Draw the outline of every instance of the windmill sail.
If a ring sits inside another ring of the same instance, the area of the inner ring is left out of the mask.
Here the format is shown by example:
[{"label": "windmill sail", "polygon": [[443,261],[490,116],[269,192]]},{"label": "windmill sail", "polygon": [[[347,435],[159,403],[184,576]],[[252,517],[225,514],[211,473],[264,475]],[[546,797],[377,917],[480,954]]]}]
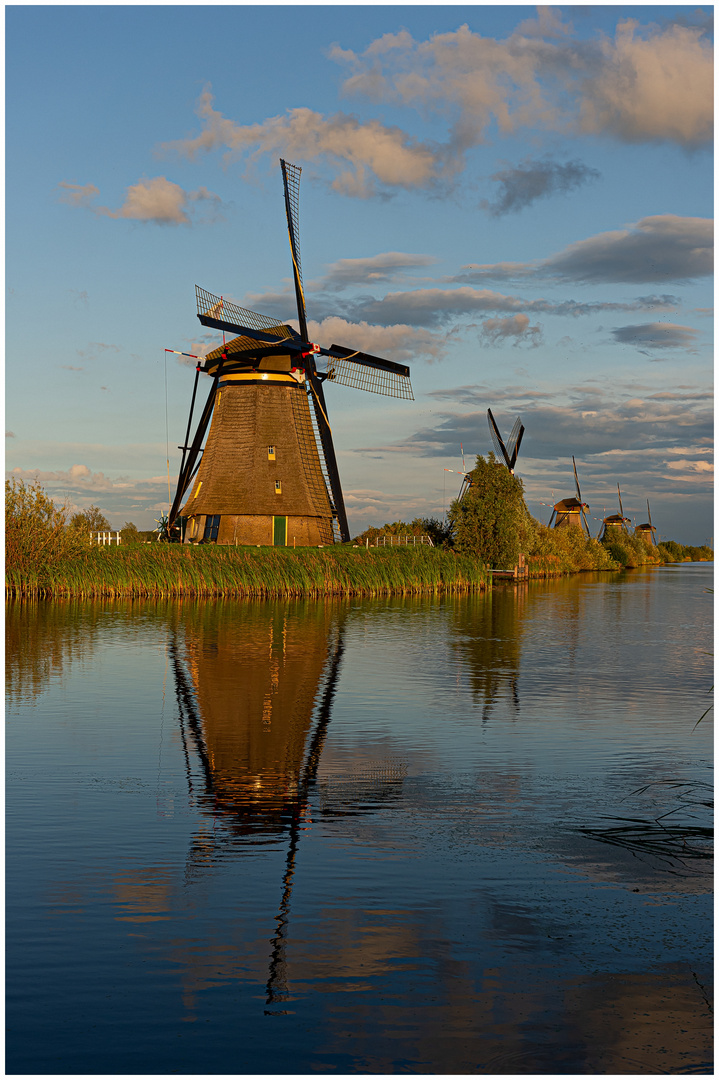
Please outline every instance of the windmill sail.
[{"label": "windmill sail", "polygon": [[202,325],[249,337],[254,341],[266,339],[270,341],[285,340],[298,337],[290,326],[279,323],[277,319],[240,307],[222,297],[217,296],[195,285],[198,318]]},{"label": "windmill sail", "polygon": [[505,446],[490,408],[487,412],[490,432],[497,457],[502,458],[509,471],[513,473],[525,428],[521,423],[521,418],[518,416],[511,432],[507,445]]},{"label": "windmill sail", "polygon": [[[359,352],[353,354],[339,346],[333,345],[327,350],[330,355],[327,364],[327,379],[337,383],[390,397],[414,400],[408,368],[402,365],[396,364]],[[347,352],[347,356],[336,355],[341,352]]]},{"label": "windmill sail", "polygon": [[282,159],[280,161],[283,177],[286,213],[292,262],[300,331],[303,340],[307,341],[306,309],[299,245],[299,192],[301,173],[301,168],[291,164]]},{"label": "windmill sail", "polygon": [[507,453],[510,459],[512,468],[514,467],[524,431],[520,417],[518,416],[510,434],[507,444]]},{"label": "windmill sail", "polygon": [[574,455],[572,455],[573,468],[578,501],[581,503],[581,495],[578,478],[576,463]]}]

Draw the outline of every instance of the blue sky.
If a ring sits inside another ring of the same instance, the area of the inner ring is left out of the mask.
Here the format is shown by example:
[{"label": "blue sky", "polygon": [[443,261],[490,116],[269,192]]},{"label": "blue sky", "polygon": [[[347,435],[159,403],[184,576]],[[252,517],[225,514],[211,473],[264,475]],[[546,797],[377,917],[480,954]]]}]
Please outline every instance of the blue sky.
[{"label": "blue sky", "polygon": [[331,385],[326,392],[351,529],[443,512],[456,493],[461,442],[468,462],[491,449],[486,408],[506,433],[520,413],[526,430],[517,466],[532,513],[547,522],[553,501],[573,494],[572,453],[596,529],[603,514],[615,512],[618,482],[627,516],[646,521],[646,499],[661,536],[698,544],[712,538],[712,41],[711,8],[656,6],[536,8],[478,6],[7,7],[6,468],[10,476],[35,479],[74,508],[98,504],[116,528],[130,520],[148,529],[168,504],[167,447],[174,481],[192,391],[193,367],[163,349],[205,353],[220,340],[195,320],[194,283],[268,315],[291,319],[294,314],[279,157],[302,166],[300,240],[311,335],[411,364],[414,403]]}]

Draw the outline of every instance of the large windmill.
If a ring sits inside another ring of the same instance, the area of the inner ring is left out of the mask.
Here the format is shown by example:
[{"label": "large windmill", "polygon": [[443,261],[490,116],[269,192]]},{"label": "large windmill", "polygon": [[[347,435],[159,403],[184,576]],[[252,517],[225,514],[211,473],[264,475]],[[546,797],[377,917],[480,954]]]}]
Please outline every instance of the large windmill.
[{"label": "large windmill", "polygon": [[574,455],[572,457],[577,497],[564,499],[555,504],[549,522],[549,527],[557,528],[566,527],[573,525],[582,528],[588,538],[591,534],[588,521],[585,511],[589,510],[588,504],[582,501]]},{"label": "large windmill", "polygon": [[657,529],[652,525],[649,501],[647,498],[647,505],[648,521],[636,526],[634,531],[634,535],[639,537],[650,545],[655,545],[657,541],[656,537]]},{"label": "large windmill", "polygon": [[513,474],[523,435],[525,430],[518,415],[506,445],[503,441],[490,408],[487,413],[490,432],[497,456],[503,460],[510,473]]},{"label": "large windmill", "polygon": [[[170,525],[183,518],[185,540],[235,544],[315,545],[349,541],[349,531],[323,385],[327,380],[392,397],[413,399],[408,367],[333,343],[328,349],[309,341],[298,236],[300,168],[281,160],[299,330],[272,318],[244,309],[196,286],[198,320],[202,325],[238,336],[210,352],[197,369],[176,494],[169,515]],[[212,386],[191,443],[190,434],[199,373],[212,377]],[[210,424],[204,452],[201,447]],[[316,366],[322,356],[324,371]]]},{"label": "large windmill", "polygon": [[622,533],[628,535],[628,526],[630,519],[624,516],[620,488],[617,483],[619,505],[620,513],[604,517],[598,538],[601,541],[608,538],[612,533],[616,536]]}]

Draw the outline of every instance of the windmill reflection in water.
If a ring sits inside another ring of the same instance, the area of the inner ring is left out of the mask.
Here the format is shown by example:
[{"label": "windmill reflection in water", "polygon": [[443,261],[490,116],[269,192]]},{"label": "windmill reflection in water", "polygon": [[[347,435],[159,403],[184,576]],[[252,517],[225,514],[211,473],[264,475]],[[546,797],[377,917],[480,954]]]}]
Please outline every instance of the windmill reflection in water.
[{"label": "windmill reflection in water", "polygon": [[[224,618],[199,606],[186,619],[184,627],[175,631],[170,649],[189,787],[200,808],[214,819],[212,837],[198,836],[190,852],[190,873],[208,866],[227,845],[272,844],[283,837],[288,843],[266,987],[266,1004],[270,1008],[289,998],[286,953],[293,879],[300,837],[308,826],[310,797],[318,791],[318,771],[329,725],[344,649],[345,610],[336,604],[245,605],[241,618]],[[349,782],[323,786],[320,812],[332,816],[365,812],[378,802],[397,795],[404,771],[397,767],[380,776],[351,776]]]}]

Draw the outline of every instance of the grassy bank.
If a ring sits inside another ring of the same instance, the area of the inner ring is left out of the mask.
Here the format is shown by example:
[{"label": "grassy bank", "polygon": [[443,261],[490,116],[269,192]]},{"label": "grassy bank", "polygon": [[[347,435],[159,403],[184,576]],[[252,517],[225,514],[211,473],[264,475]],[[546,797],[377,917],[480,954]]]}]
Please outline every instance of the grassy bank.
[{"label": "grassy bank", "polygon": [[132,597],[227,596],[260,598],[405,595],[479,590],[487,587],[488,575],[477,559],[427,547],[362,549],[345,547],[288,549],[154,544],[91,548],[51,562],[6,567],[6,593],[17,596],[54,597]]}]

